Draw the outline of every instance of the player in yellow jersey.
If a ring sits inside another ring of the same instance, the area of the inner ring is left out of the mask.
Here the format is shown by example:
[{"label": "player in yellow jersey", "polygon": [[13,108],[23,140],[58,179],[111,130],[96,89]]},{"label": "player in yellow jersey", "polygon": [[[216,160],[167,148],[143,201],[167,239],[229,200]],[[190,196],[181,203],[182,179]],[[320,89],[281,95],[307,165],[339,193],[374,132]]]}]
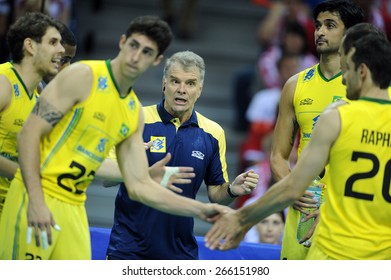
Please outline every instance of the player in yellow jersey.
[{"label": "player in yellow jersey", "polygon": [[17,135],[32,109],[36,105],[37,91],[37,87],[39,83],[45,75],[54,75],[58,72],[60,60],[64,50],[61,44],[60,26],[59,23],[48,16],[40,13],[32,13],[19,18],[10,28],[7,34],[7,38],[12,56],[13,64],[8,62],[0,65],[0,81],[1,87],[0,106],[0,215],[1,215],[5,199],[10,182],[16,172],[18,165]]},{"label": "player in yellow jersey", "polygon": [[[320,113],[331,103],[336,101],[345,96],[345,89],[341,82],[342,78],[340,68],[338,50],[341,40],[346,29],[363,20],[363,11],[358,5],[346,0],[329,0],[318,4],[313,11],[313,17],[315,21],[315,41],[316,49],[320,57],[320,63],[293,76],[287,81],[283,89],[280,101],[279,112],[274,133],[271,156],[271,167],[275,180],[280,180],[290,173],[291,167],[288,160],[298,132],[299,136],[298,159],[303,149],[312,137],[312,131],[318,121]],[[297,231],[300,218],[300,212],[306,213],[303,208],[316,208],[315,202],[309,197],[304,196],[289,207],[286,221],[282,243],[281,259],[304,259],[309,249],[297,241]],[[322,181],[327,185],[327,172]],[[310,233],[302,241],[306,240],[312,234]],[[318,211],[316,212],[307,218],[313,217]]]},{"label": "player in yellow jersey", "polygon": [[132,88],[133,84],[149,67],[158,65],[163,57],[163,53],[171,42],[172,34],[168,25],[156,17],[150,16],[142,16],[134,19],[119,40],[119,53],[113,60],[101,61],[84,61],[75,63],[61,71],[44,89],[37,103],[18,136],[19,160],[20,166],[11,185],[4,208],[4,218],[0,223],[0,259],[91,259],[91,249],[88,222],[85,209],[86,189],[95,177],[110,180],[105,174],[114,173],[105,169],[104,160],[112,147],[116,147],[118,163],[129,195],[133,199],[171,214],[197,217],[204,220],[217,214],[229,211],[228,207],[215,204],[205,204],[198,201],[182,197],[164,188],[152,180],[148,173],[148,165],[142,135],[144,124],[144,119],[140,103]]},{"label": "player in yellow jersey", "polygon": [[[328,164],[330,183],[326,191],[327,200],[320,208],[320,221],[314,234],[313,241],[306,259],[378,259],[391,260],[391,194],[390,190],[391,142],[391,103],[387,88],[391,80],[391,47],[385,36],[369,30],[368,23],[363,23],[352,27],[347,31],[340,48],[343,81],[346,86],[347,97],[351,102],[337,106],[329,106],[322,114],[313,132],[313,137],[303,151],[301,156],[291,173],[270,188],[266,194],[254,203],[233,213],[229,213],[218,220],[206,236],[207,244],[210,248],[230,249],[237,246],[250,227],[271,213],[283,209],[303,195],[307,187],[316,175]],[[289,188],[290,192],[285,191]]]}]

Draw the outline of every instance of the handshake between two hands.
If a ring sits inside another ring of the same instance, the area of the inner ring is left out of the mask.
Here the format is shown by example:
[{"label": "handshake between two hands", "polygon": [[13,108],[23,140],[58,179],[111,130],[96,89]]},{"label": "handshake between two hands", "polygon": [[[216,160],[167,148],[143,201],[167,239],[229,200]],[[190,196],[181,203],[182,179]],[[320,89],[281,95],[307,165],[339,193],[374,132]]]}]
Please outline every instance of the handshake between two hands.
[{"label": "handshake between two hands", "polygon": [[[234,209],[226,206],[213,203],[208,203],[204,212],[200,214],[199,218],[208,222],[213,223],[212,227],[205,236],[206,246],[211,249],[227,250],[238,247],[241,240],[249,229],[240,225],[239,218]],[[173,184],[186,184],[191,182],[191,178],[195,177],[194,169],[191,167],[173,167],[165,166],[171,158],[171,154],[167,153],[165,157],[150,167],[150,176],[156,181],[160,181],[162,186],[166,187],[174,192],[181,193],[182,189],[178,188]],[[238,196],[249,194],[253,192],[256,188],[258,183],[259,177],[252,169],[237,176],[232,184],[228,187],[233,195]],[[152,141],[143,144],[146,151],[153,145]]]},{"label": "handshake between two hands", "polygon": [[[216,249],[223,250],[227,250],[237,248],[247,232],[251,228],[248,226],[242,225],[240,221],[240,216],[237,211],[228,207],[220,205],[216,205],[221,209],[216,209],[220,212],[207,218],[206,221],[213,223],[213,225],[206,235],[205,238],[205,246],[212,250]],[[243,195],[248,194],[255,190],[258,183],[259,175],[250,170],[237,176],[232,185],[231,192],[236,195]]]}]

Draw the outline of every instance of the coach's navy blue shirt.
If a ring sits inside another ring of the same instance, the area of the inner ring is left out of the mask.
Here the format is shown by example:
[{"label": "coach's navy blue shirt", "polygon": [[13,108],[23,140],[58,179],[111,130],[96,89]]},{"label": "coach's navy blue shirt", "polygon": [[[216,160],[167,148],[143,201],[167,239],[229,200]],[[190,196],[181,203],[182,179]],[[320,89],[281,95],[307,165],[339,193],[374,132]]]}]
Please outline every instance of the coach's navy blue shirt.
[{"label": "coach's navy blue shirt", "polygon": [[[189,166],[193,167],[196,175],[191,184],[178,185],[183,191],[182,195],[194,199],[203,181],[209,186],[220,185],[228,181],[228,177],[225,157],[226,145],[225,134],[220,125],[206,118],[194,110],[191,118],[179,127],[179,120],[174,118],[164,109],[164,99],[160,104],[144,107],[145,126],[143,136],[145,143],[154,140],[153,145],[147,152],[150,166],[164,157],[168,151],[172,156],[168,166]],[[129,198],[125,186],[121,184],[115,202],[114,224],[112,230],[107,255],[125,259],[198,259],[198,247],[193,232],[194,220],[190,217],[184,217],[167,214],[144,205]]]}]

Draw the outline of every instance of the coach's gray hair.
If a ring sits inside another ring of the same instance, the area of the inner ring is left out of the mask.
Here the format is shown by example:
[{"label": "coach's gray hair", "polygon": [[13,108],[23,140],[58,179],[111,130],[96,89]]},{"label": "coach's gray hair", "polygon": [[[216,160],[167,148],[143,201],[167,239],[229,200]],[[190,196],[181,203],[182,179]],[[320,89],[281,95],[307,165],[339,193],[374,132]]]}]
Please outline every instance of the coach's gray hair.
[{"label": "coach's gray hair", "polygon": [[205,74],[205,64],[203,58],[191,51],[181,51],[183,52],[178,52],[174,54],[169,58],[166,61],[165,66],[163,72],[163,79],[166,79],[170,69],[174,64],[179,63],[186,70],[192,67],[196,67],[199,69],[200,73],[200,84],[203,85]]}]

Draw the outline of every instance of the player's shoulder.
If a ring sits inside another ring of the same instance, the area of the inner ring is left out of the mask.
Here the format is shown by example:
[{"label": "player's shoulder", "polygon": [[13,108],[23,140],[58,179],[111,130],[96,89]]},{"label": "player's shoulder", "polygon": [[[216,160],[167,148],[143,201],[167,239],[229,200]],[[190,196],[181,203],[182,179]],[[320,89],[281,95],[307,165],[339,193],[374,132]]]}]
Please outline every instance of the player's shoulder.
[{"label": "player's shoulder", "polygon": [[298,80],[301,82],[306,82],[313,81],[319,71],[319,64],[316,64],[303,70],[298,73]]},{"label": "player's shoulder", "polygon": [[[12,77],[11,73],[13,73],[13,72],[11,68],[13,67],[5,67],[1,69],[0,70],[0,83],[2,86],[2,90],[3,92],[7,92],[11,90],[12,85],[11,84],[11,80],[13,79],[15,79],[10,77]],[[16,79],[16,76],[15,78]]]},{"label": "player's shoulder", "polygon": [[327,112],[329,110],[336,110],[340,107],[346,105],[351,104],[351,101],[349,99],[345,98],[342,98],[328,105],[327,106],[324,111],[325,112]]},{"label": "player's shoulder", "polygon": [[0,65],[0,71],[4,70],[8,70],[12,68],[12,66],[13,66],[11,62],[6,62],[1,64]]},{"label": "player's shoulder", "polygon": [[102,73],[107,74],[107,73],[112,71],[110,65],[108,61],[100,60],[81,60],[76,62],[65,68],[62,72],[65,70],[68,70],[68,72],[74,72],[74,75],[89,75],[93,73]]},{"label": "player's shoulder", "polygon": [[291,103],[295,94],[296,88],[297,88],[300,75],[300,73],[297,73],[289,78],[284,85],[282,90],[281,99],[282,101],[286,101],[290,100]]},{"label": "player's shoulder", "polygon": [[285,86],[290,87],[294,87],[294,89],[299,81],[304,81],[311,80],[314,76],[317,70],[318,64],[316,64],[299,72],[289,78],[285,84]]},{"label": "player's shoulder", "polygon": [[79,76],[85,74],[91,74],[93,71],[94,66],[92,64],[86,63],[84,62],[86,61],[79,61],[73,63],[58,73],[58,75],[62,74],[63,73],[67,73],[68,75]]},{"label": "player's shoulder", "polygon": [[0,64],[0,76],[5,77],[5,79],[10,79],[8,78],[15,75],[15,70],[14,72],[13,67],[11,63],[7,62],[6,63]]}]

